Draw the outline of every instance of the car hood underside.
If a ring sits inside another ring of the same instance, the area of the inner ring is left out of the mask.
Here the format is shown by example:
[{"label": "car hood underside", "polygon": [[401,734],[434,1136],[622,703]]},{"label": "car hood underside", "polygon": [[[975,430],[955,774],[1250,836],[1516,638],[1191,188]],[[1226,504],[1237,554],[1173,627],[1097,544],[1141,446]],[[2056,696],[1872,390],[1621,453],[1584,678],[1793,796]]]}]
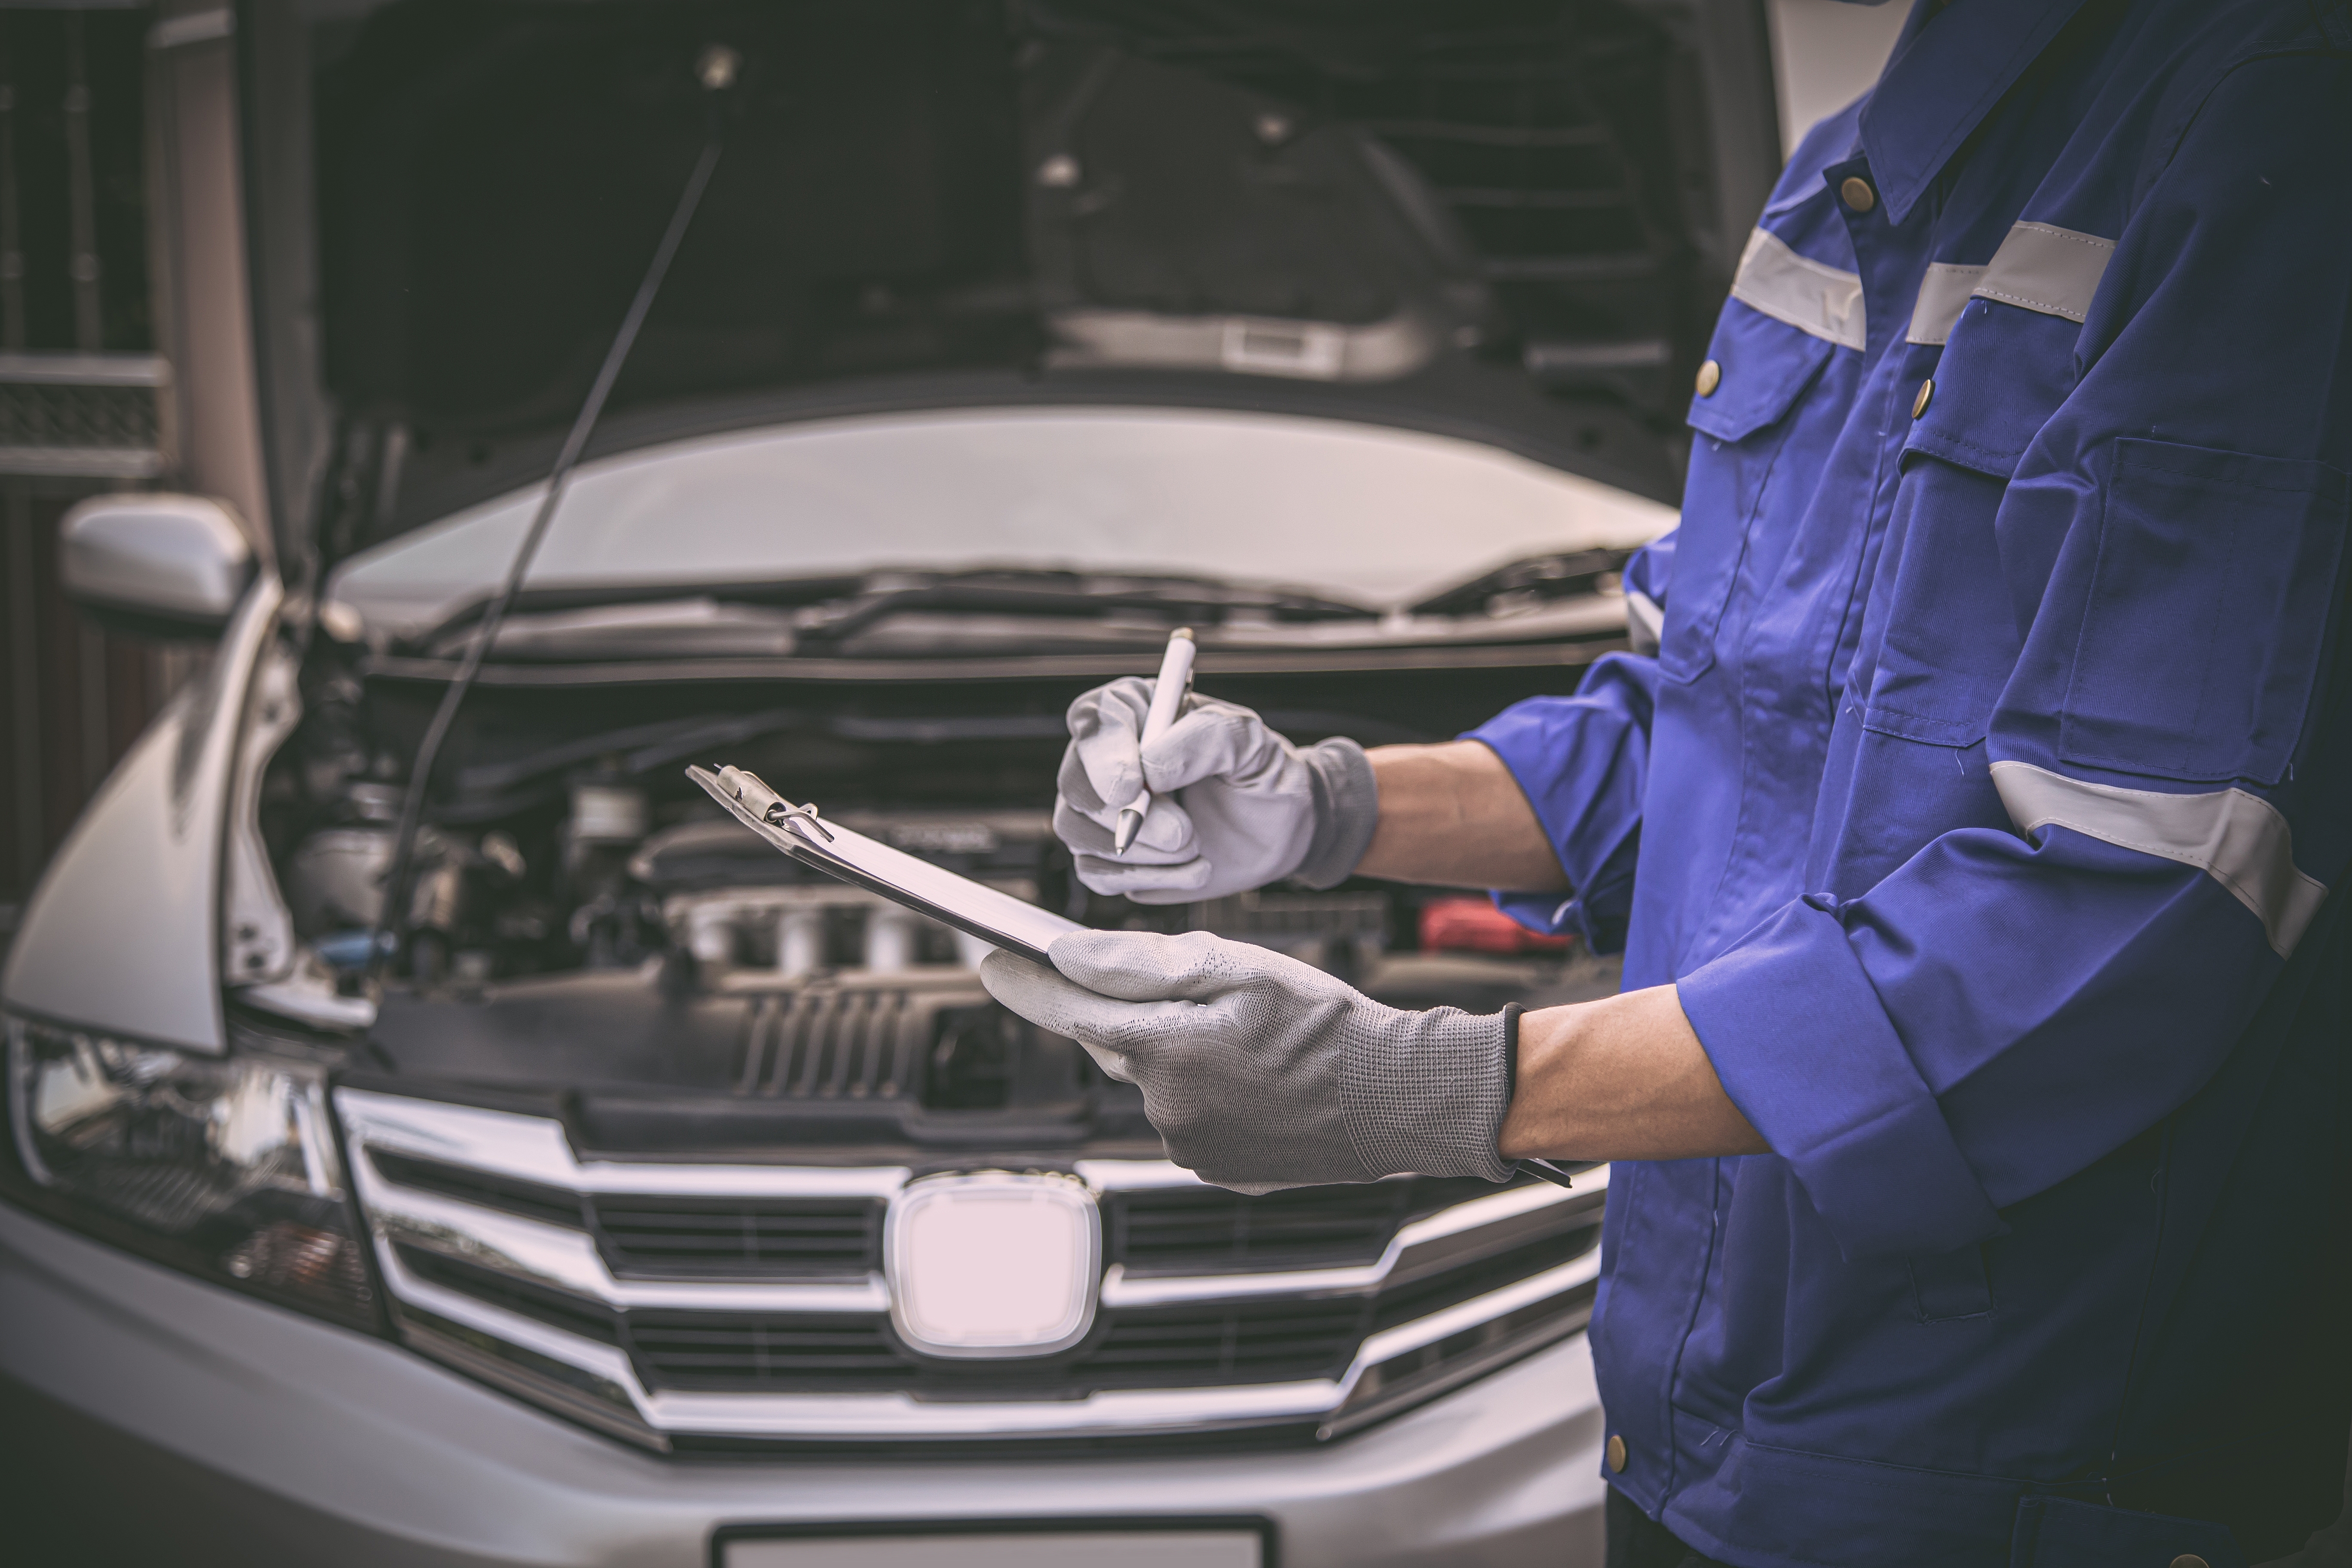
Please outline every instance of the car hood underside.
[{"label": "car hood underside", "polygon": [[[1136,403],[1287,411],[1467,434],[1661,500],[1679,489],[1680,401],[1775,152],[1761,26],[1694,26],[1680,0],[1448,5],[1430,0],[1337,8],[1311,0],[1165,8],[1117,0],[884,0],[854,7],[730,4],[388,4],[320,8],[309,44],[324,390],[338,426],[340,479],[316,521],[334,559],[543,475],[710,127],[691,62],[714,41],[740,52],[718,174],[616,390],[596,451],[823,415],[1008,403]],[[262,197],[299,218],[311,195],[265,185]],[[1724,152],[1762,138],[1757,173]]]}]

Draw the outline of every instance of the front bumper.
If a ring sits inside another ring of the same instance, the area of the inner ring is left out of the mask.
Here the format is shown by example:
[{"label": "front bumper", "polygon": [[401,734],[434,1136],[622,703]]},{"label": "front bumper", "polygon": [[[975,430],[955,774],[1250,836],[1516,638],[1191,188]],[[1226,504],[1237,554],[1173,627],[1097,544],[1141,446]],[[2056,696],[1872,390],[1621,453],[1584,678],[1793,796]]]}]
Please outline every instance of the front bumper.
[{"label": "front bumper", "polygon": [[709,1568],[719,1526],[876,1521],[1260,1516],[1275,1521],[1283,1568],[1433,1564],[1467,1568],[1600,1563],[1602,1417],[1582,1334],[1378,1426],[1312,1449],[1135,1458],[896,1462],[877,1458],[684,1460],[646,1455],[508,1398],[406,1351],[202,1284],[0,1205],[0,1421],[7,1433],[11,1534],[56,1542],[79,1561],[436,1565],[541,1564]]}]

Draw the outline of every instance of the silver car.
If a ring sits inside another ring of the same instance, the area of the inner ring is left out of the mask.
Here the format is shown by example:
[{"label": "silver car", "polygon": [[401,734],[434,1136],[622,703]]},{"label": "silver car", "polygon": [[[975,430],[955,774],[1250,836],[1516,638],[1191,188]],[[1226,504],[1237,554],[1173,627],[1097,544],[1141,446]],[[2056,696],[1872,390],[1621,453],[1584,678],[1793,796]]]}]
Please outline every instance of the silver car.
[{"label": "silver car", "polygon": [[[1533,4],[886,0],[856,6],[293,0],[163,15],[149,42],[183,489],[87,501],[65,524],[68,585],[91,615],[219,644],[92,804],[26,910],[4,976],[8,1147],[0,1156],[0,1369],[17,1540],[76,1561],[918,1568],[930,1564],[1508,1564],[1598,1562],[1601,1424],[1586,1346],[1607,1169],[1502,1185],[1416,1178],[1242,1197],[1168,1163],[1134,1090],[989,1001],[971,940],[798,868],[712,811],[681,769],[732,762],[895,846],[1092,924],[1210,930],[1296,952],[1399,1005],[1549,1003],[1611,990],[1612,963],[1504,921],[1475,889],[1287,889],[1163,910],[1087,894],[1046,821],[1068,700],[1107,678],[1150,672],[1171,626],[1198,628],[1202,689],[1252,704],[1299,739],[1441,740],[1644,636],[1654,612],[1618,579],[1631,551],[1671,527],[1696,356],[1773,172],[1781,138],[1764,5],[1690,0]],[[484,642],[484,611],[546,500],[549,468],[700,148],[717,145],[718,169],[509,616]],[[436,767],[417,768],[421,737],[469,654],[480,664]]]}]

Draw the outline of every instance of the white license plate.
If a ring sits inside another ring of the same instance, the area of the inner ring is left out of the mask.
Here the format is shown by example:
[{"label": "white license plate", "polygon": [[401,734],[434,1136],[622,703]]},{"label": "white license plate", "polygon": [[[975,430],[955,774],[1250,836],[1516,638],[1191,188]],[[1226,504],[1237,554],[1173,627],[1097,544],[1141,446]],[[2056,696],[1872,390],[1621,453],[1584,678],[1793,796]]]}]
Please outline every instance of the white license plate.
[{"label": "white license plate", "polygon": [[869,1534],[731,1539],[723,1543],[721,1568],[1262,1568],[1263,1542],[1257,1531],[1229,1529],[1171,1531],[1066,1530],[945,1534]]}]

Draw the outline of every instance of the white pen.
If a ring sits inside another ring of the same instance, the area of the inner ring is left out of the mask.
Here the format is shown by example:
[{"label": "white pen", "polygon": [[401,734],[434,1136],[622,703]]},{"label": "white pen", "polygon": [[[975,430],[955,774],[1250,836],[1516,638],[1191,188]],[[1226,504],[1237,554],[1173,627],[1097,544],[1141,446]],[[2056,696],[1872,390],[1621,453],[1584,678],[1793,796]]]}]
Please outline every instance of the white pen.
[{"label": "white pen", "polygon": [[[1188,627],[1179,627],[1171,634],[1141,733],[1141,744],[1147,746],[1165,733],[1178,718],[1189,689],[1196,649],[1193,631]],[[1153,803],[1148,788],[1119,812],[1114,833],[1114,853],[1123,855],[1131,846]]]}]

